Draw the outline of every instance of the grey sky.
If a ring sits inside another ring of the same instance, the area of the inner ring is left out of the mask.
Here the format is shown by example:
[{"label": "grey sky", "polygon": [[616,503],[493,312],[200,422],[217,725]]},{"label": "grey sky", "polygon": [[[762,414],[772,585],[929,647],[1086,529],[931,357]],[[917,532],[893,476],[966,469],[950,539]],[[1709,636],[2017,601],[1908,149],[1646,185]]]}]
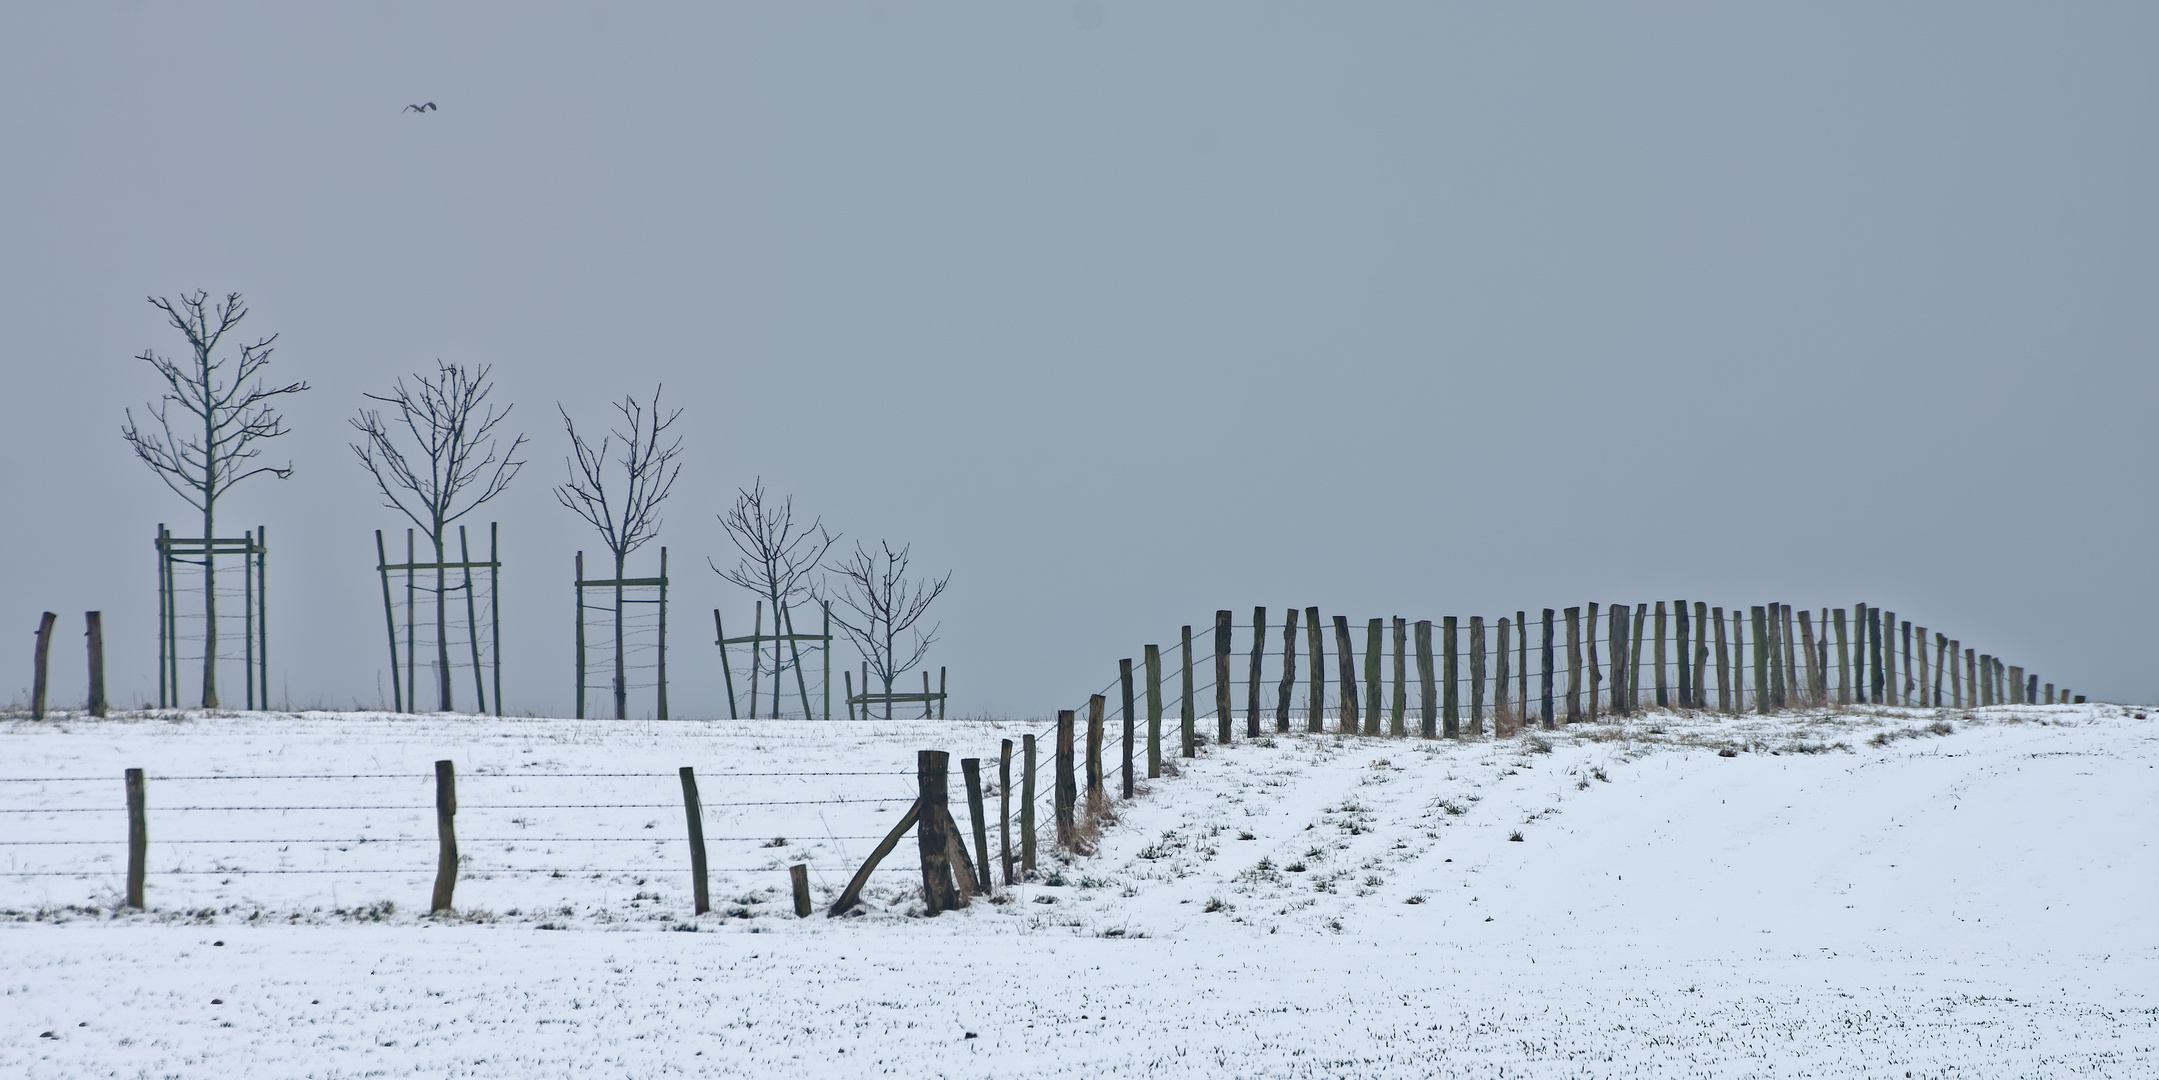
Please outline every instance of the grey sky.
[{"label": "grey sky", "polygon": [[565,474],[558,400],[583,421],[662,380],[685,413],[686,465],[663,532],[677,571],[674,711],[723,716],[708,611],[749,605],[702,565],[729,550],[713,516],[756,475],[852,538],[913,542],[918,567],[955,571],[932,664],[951,665],[959,711],[1040,714],[1107,682],[1117,660],[1229,606],[1420,618],[1662,598],[1823,606],[1871,600],[2096,696],[2157,698],[2152,409],[2159,386],[2159,9],[2140,4],[1466,5],[187,5],[8,4],[0,14],[0,302],[7,328],[0,617],[19,630],[6,690],[25,684],[36,612],[64,614],[56,694],[80,695],[80,611],[106,610],[114,695],[127,704],[154,693],[153,528],[190,518],[118,439],[121,414],[157,389],[136,353],[180,344],[142,297],[197,288],[246,293],[252,331],[282,335],[272,374],[314,384],[289,406],[292,481],[249,481],[221,516],[271,530],[277,693],[297,704],[374,705],[384,663],[370,530],[397,527],[345,449],[359,395],[442,360],[493,364],[533,462],[498,509],[509,553],[505,679],[513,711],[568,708],[570,555],[601,546],[548,492]]}]

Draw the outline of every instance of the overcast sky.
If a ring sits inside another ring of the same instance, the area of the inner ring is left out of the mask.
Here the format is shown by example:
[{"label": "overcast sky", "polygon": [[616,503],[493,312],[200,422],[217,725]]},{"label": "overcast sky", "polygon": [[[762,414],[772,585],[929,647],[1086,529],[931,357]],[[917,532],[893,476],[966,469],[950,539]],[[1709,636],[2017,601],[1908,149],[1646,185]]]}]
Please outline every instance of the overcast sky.
[{"label": "overcast sky", "polygon": [[750,600],[703,566],[730,553],[714,516],[757,476],[848,538],[912,543],[917,567],[953,575],[931,664],[950,666],[955,712],[1041,715],[1103,685],[1123,658],[1229,607],[1421,618],[1685,597],[1726,605],[1876,603],[2095,696],[2158,699],[2153,414],[2159,382],[2159,9],[2147,4],[1049,4],[461,5],[10,4],[0,9],[0,314],[6,324],[0,618],[19,631],[4,689],[23,695],[37,612],[63,613],[55,699],[80,698],[80,612],[106,611],[113,696],[126,705],[155,696],[155,527],[192,514],[128,453],[119,423],[159,390],[138,352],[184,350],[145,296],[242,291],[252,333],[280,335],[271,374],[310,382],[271,453],[296,475],[246,482],[220,510],[228,529],[269,528],[275,694],[295,705],[375,706],[388,685],[372,529],[400,529],[346,449],[360,395],[440,360],[491,365],[532,460],[507,496],[470,520],[503,525],[506,704],[556,715],[571,707],[570,562],[602,545],[551,497],[568,449],[555,408],[598,423],[609,399],[665,388],[684,412],[685,466],[662,532],[675,570],[674,713],[725,716],[708,612],[747,622]]}]

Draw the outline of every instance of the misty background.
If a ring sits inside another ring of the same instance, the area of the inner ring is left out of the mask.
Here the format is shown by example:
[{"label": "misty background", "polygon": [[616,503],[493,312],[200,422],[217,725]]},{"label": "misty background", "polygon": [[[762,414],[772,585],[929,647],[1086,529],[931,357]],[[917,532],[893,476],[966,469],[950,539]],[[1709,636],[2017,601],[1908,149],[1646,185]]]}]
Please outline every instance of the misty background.
[{"label": "misty background", "polygon": [[2159,8],[2138,4],[1630,5],[1120,3],[580,5],[12,4],[0,10],[0,314],[6,328],[0,602],[6,694],[26,699],[37,612],[58,611],[53,704],[79,707],[81,611],[105,611],[110,695],[122,707],[155,700],[155,527],[194,536],[200,522],[120,441],[121,415],[161,389],[139,352],[185,353],[146,295],[243,292],[246,336],[280,335],[269,378],[311,382],[264,455],[296,475],[250,480],[220,503],[221,534],[268,527],[275,702],[371,708],[389,700],[372,530],[403,530],[347,449],[361,396],[442,361],[490,365],[531,462],[506,496],[465,520],[504,529],[504,684],[509,712],[571,710],[571,561],[603,546],[549,491],[567,477],[558,402],[585,426],[659,383],[683,410],[684,467],[659,541],[631,559],[634,576],[670,547],[673,714],[725,716],[709,610],[746,630],[752,598],[704,567],[735,560],[715,517],[756,477],[846,538],[912,544],[917,570],[954,575],[935,611],[956,714],[1042,715],[1108,683],[1119,660],[1225,608],[1419,618],[1687,598],[1719,604],[1880,605],[2096,698],[2158,700],[2153,413],[2159,359]]}]

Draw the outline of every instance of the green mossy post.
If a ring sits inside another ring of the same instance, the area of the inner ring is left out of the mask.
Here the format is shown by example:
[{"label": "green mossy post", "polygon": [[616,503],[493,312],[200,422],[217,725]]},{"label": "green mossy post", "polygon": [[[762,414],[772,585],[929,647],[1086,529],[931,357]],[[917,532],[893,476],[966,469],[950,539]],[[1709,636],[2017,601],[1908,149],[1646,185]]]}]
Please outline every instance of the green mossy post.
[{"label": "green mossy post", "polygon": [[1432,624],[1430,620],[1419,620],[1415,625],[1415,640],[1417,671],[1420,685],[1420,735],[1427,739],[1437,738],[1437,699],[1432,637]]},{"label": "green mossy post", "polygon": [[1231,668],[1233,612],[1229,610],[1217,610],[1215,620],[1214,647],[1214,691],[1218,743],[1226,747],[1233,741],[1233,725]]},{"label": "green mossy post", "polygon": [[1406,737],[1407,671],[1408,628],[1407,619],[1395,616],[1392,621],[1393,667],[1393,690],[1390,712],[1390,734],[1394,737]]},{"label": "green mossy post", "polygon": [[1254,607],[1252,645],[1251,649],[1248,682],[1247,738],[1257,740],[1262,733],[1261,704],[1262,665],[1264,650],[1266,626],[1266,607]]},{"label": "green mossy post", "polygon": [[1195,690],[1193,662],[1192,629],[1189,624],[1181,628],[1180,642],[1181,646],[1180,667],[1181,671],[1180,718],[1181,756],[1188,758],[1196,757],[1197,740],[1196,721],[1196,707],[1193,697]]},{"label": "green mossy post", "polygon": [[1357,734],[1359,730],[1359,705],[1354,651],[1346,616],[1338,615],[1333,617],[1336,644],[1338,676],[1340,682],[1339,731],[1346,734]]},{"label": "green mossy post", "polygon": [[1365,709],[1363,734],[1377,737],[1381,732],[1381,668],[1384,652],[1384,621],[1380,618],[1373,618],[1368,621],[1366,647],[1364,661],[1365,687]]},{"label": "green mossy post", "polygon": [[1696,704],[1693,694],[1691,642],[1690,637],[1690,614],[1687,601],[1679,600],[1674,605],[1675,666],[1678,698],[1678,705],[1683,708],[1693,708]]},{"label": "green mossy post", "polygon": [[1315,605],[1306,609],[1308,658],[1310,670],[1309,679],[1307,728],[1309,733],[1323,732],[1325,683],[1323,630],[1319,610]]},{"label": "green mossy post", "polygon": [[1290,714],[1294,689],[1297,681],[1296,672],[1298,625],[1299,612],[1295,607],[1286,608],[1285,622],[1283,629],[1283,658],[1281,679],[1278,688],[1278,698],[1275,730],[1279,733],[1287,733],[1290,729]]},{"label": "green mossy post", "polygon": [[1021,873],[1023,877],[1032,873],[1037,866],[1037,840],[1035,816],[1036,798],[1036,735],[1026,733],[1023,737],[1022,774],[1022,792],[1020,812]]},{"label": "green mossy post", "polygon": [[1634,605],[1630,639],[1630,654],[1628,662],[1628,702],[1630,709],[1639,709],[1641,705],[1641,681],[1643,661],[1643,647],[1649,606],[1645,604]]},{"label": "green mossy post", "polygon": [[1546,731],[1555,729],[1554,673],[1556,642],[1555,609],[1542,609],[1542,621],[1540,689],[1540,724]]},{"label": "green mossy post", "polygon": [[1654,610],[1654,661],[1655,667],[1654,680],[1655,700],[1658,707],[1667,708],[1670,704],[1666,675],[1667,665],[1667,614],[1665,602],[1657,601]]},{"label": "green mossy post", "polygon": [[1568,607],[1564,612],[1567,635],[1567,681],[1565,722],[1571,725],[1581,721],[1581,670],[1582,658],[1581,635],[1581,607]]},{"label": "green mossy post", "polygon": [[1162,674],[1159,645],[1145,645],[1143,655],[1146,682],[1147,726],[1147,775],[1149,779],[1159,778],[1161,774],[1161,732],[1164,709],[1161,681]]},{"label": "green mossy post", "polygon": [[1850,665],[1850,652],[1848,647],[1846,610],[1841,607],[1833,610],[1833,624],[1837,662],[1837,688],[1836,703],[1841,706],[1851,704],[1853,683]]},{"label": "green mossy post", "polygon": [[1122,723],[1121,764],[1121,797],[1128,800],[1133,797],[1135,788],[1135,699],[1132,661],[1128,658],[1119,660],[1119,680],[1121,691]]},{"label": "green mossy post", "polygon": [[1614,713],[1624,716],[1631,712],[1625,667],[1629,641],[1628,624],[1630,609],[1628,605],[1616,604],[1609,608],[1609,640],[1613,673],[1611,681],[1610,702]]},{"label": "green mossy post", "polygon": [[1499,718],[1505,714],[1509,707],[1509,691],[1511,683],[1510,665],[1513,657],[1513,648],[1510,637],[1516,624],[1505,617],[1500,617],[1497,629],[1496,667],[1494,685],[1495,736],[1498,731]]},{"label": "green mossy post", "polygon": [[1753,662],[1756,693],[1756,711],[1761,714],[1770,713],[1773,703],[1772,696],[1763,690],[1771,684],[1768,666],[1768,635],[1766,609],[1761,606],[1753,606],[1750,610],[1754,640]]},{"label": "green mossy post", "polygon": [[1456,616],[1445,616],[1442,625],[1443,664],[1441,693],[1442,703],[1442,736],[1452,739],[1459,739],[1460,735],[1458,686],[1460,679],[1458,637],[1458,621]]},{"label": "green mossy post", "polygon": [[1484,703],[1487,679],[1485,619],[1481,616],[1471,616],[1469,631],[1469,649],[1471,682],[1470,732],[1481,737],[1485,734],[1484,715]]}]

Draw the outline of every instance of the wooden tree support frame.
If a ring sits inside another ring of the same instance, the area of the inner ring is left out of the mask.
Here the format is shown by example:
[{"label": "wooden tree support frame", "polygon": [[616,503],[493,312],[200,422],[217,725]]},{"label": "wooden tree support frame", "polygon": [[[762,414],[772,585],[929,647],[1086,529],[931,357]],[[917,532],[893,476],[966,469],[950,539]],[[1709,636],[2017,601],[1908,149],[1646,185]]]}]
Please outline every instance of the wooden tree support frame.
[{"label": "wooden tree support frame", "polygon": [[[612,590],[616,604],[650,603],[657,605],[656,713],[659,720],[669,720],[666,661],[667,647],[667,608],[669,579],[667,575],[667,547],[660,548],[660,574],[655,577],[604,579],[588,579],[583,576],[583,552],[576,553],[574,582],[576,601],[576,717],[583,720],[587,715],[587,645],[585,629],[586,593],[588,589]],[[652,598],[623,596],[621,590],[646,587],[657,590]],[[602,606],[596,610],[612,612],[620,617],[619,606]],[[618,669],[615,680],[627,683],[627,674]],[[626,693],[626,688],[610,687],[611,692]]]},{"label": "wooden tree support frame", "polygon": [[180,693],[177,567],[203,566],[208,560],[239,555],[243,562],[243,602],[242,606],[245,709],[268,708],[268,657],[266,559],[266,528],[260,527],[238,538],[176,537],[161,523],[153,543],[158,555],[159,618],[159,708],[178,708],[182,699]]},{"label": "wooden tree support frame", "polygon": [[[489,523],[488,558],[484,561],[473,561],[466,527],[458,526],[459,561],[421,562],[416,560],[416,530],[407,529],[406,561],[389,563],[382,530],[374,531],[390,655],[394,712],[418,713],[415,602],[420,591],[436,591],[434,586],[420,584],[422,573],[431,573],[444,580],[454,570],[463,581],[444,584],[434,598],[438,609],[454,591],[464,593],[466,635],[469,647],[469,662],[476,694],[476,712],[502,715],[499,582],[500,578],[499,523]],[[485,572],[488,588],[489,633],[487,655],[483,660],[478,631],[478,603],[475,591],[474,570]],[[400,674],[399,639],[391,575],[402,574],[406,598],[402,669]]]},{"label": "wooden tree support frame", "polygon": [[[764,601],[759,600],[754,607],[752,635],[729,638],[725,635],[720,608],[713,609],[717,645],[721,654],[721,667],[728,697],[730,719],[741,719],[728,650],[730,646],[747,645],[751,659],[749,695],[749,718],[756,719],[760,699],[761,651],[765,645],[785,643],[788,647],[804,717],[830,720],[832,652],[833,637],[829,602],[821,603],[822,631],[816,634],[805,634],[795,631],[790,608],[783,602],[777,609],[774,631],[768,635],[763,629]],[[812,709],[801,662],[800,649],[806,643],[814,650],[822,650],[821,712]],[[777,718],[782,691],[776,671],[771,699],[773,718]],[[851,687],[847,694],[849,718],[853,720],[853,692]]]}]

